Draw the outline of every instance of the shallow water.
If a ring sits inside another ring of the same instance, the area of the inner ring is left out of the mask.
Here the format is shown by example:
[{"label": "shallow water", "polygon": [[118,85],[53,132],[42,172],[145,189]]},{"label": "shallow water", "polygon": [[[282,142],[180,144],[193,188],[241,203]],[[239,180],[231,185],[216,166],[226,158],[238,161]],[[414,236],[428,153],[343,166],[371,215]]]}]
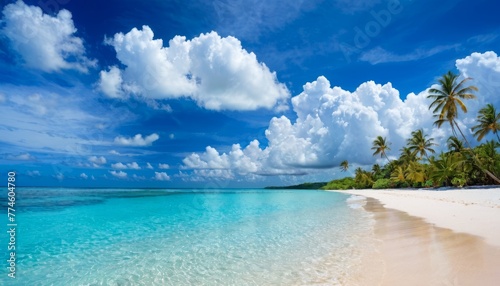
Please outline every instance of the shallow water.
[{"label": "shallow water", "polygon": [[[366,211],[346,206],[347,195],[320,191],[247,189],[241,190],[186,190],[68,189],[26,188],[17,190],[17,279],[8,278],[5,270],[0,279],[0,284],[15,285],[300,285],[308,284],[325,285],[344,284],[347,278],[360,262],[361,252],[359,245],[373,227]],[[5,233],[0,238],[0,248],[7,249],[7,237]],[[2,251],[2,262],[8,259],[7,251]],[[2,204],[2,213],[7,212]]]}]

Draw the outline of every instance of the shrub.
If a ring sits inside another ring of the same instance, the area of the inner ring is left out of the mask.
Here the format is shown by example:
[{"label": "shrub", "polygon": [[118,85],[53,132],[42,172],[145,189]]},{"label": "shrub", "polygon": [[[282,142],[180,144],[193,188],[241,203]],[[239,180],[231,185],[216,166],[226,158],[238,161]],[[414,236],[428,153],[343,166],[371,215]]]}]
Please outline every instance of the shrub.
[{"label": "shrub", "polygon": [[434,182],[431,180],[427,180],[424,184],[424,186],[422,187],[429,188],[434,187]]},{"label": "shrub", "polygon": [[394,183],[389,179],[381,178],[383,179],[379,179],[376,181],[375,182],[372,187],[374,189],[381,189],[390,188],[394,187]]}]

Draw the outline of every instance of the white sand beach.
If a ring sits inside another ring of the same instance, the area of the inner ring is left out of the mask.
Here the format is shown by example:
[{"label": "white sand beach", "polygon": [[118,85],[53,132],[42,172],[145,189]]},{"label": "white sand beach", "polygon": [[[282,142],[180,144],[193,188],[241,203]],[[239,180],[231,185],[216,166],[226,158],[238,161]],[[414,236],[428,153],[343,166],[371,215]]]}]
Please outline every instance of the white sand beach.
[{"label": "white sand beach", "polygon": [[373,243],[368,243],[369,247],[360,246],[366,254],[359,271],[349,282],[354,285],[497,285],[500,280],[500,272],[497,267],[500,262],[500,188],[485,189],[408,190],[358,190],[338,191],[354,195],[347,202],[352,205],[363,206],[364,211],[371,213],[375,221]]},{"label": "white sand beach", "polygon": [[423,218],[427,222],[439,227],[449,229],[461,233],[466,233],[478,236],[484,238],[488,244],[500,247],[500,188],[489,188],[487,189],[462,189],[430,190],[395,190],[391,189],[381,190],[349,190],[341,192],[377,199],[384,207],[405,212],[412,216]]}]

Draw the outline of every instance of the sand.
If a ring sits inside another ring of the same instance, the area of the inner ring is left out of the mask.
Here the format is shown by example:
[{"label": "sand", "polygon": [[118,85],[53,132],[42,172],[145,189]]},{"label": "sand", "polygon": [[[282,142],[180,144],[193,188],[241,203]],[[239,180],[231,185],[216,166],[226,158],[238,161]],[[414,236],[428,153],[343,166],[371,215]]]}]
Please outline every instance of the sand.
[{"label": "sand", "polygon": [[450,229],[456,232],[472,234],[484,238],[488,244],[500,247],[500,188],[492,188],[490,189],[459,189],[437,190],[351,190],[342,192],[376,199],[387,208],[399,210],[407,213],[412,216],[423,218],[427,222],[439,227]]},{"label": "sand", "polygon": [[373,241],[367,244],[364,258],[356,275],[350,278],[350,285],[500,285],[500,220],[500,188],[495,189],[445,190],[434,191],[420,190],[351,190],[343,192],[355,195],[348,200],[348,204],[362,206],[362,210],[370,213],[375,220]]}]

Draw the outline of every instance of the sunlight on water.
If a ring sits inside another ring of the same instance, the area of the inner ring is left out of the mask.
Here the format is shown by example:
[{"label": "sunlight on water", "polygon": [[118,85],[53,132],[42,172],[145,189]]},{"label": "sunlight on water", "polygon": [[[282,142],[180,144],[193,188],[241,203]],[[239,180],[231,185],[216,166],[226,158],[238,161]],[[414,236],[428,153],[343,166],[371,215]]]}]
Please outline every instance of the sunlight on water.
[{"label": "sunlight on water", "polygon": [[[371,223],[364,211],[347,207],[346,195],[316,191],[244,190],[132,190],[110,189],[95,190],[75,189],[30,189],[18,190],[18,278],[0,277],[0,282],[15,285],[249,285],[277,284],[282,285],[316,284],[333,285],[342,282],[359,259],[360,253],[356,243],[371,229]],[[7,245],[6,237],[2,236],[1,245]]]}]

